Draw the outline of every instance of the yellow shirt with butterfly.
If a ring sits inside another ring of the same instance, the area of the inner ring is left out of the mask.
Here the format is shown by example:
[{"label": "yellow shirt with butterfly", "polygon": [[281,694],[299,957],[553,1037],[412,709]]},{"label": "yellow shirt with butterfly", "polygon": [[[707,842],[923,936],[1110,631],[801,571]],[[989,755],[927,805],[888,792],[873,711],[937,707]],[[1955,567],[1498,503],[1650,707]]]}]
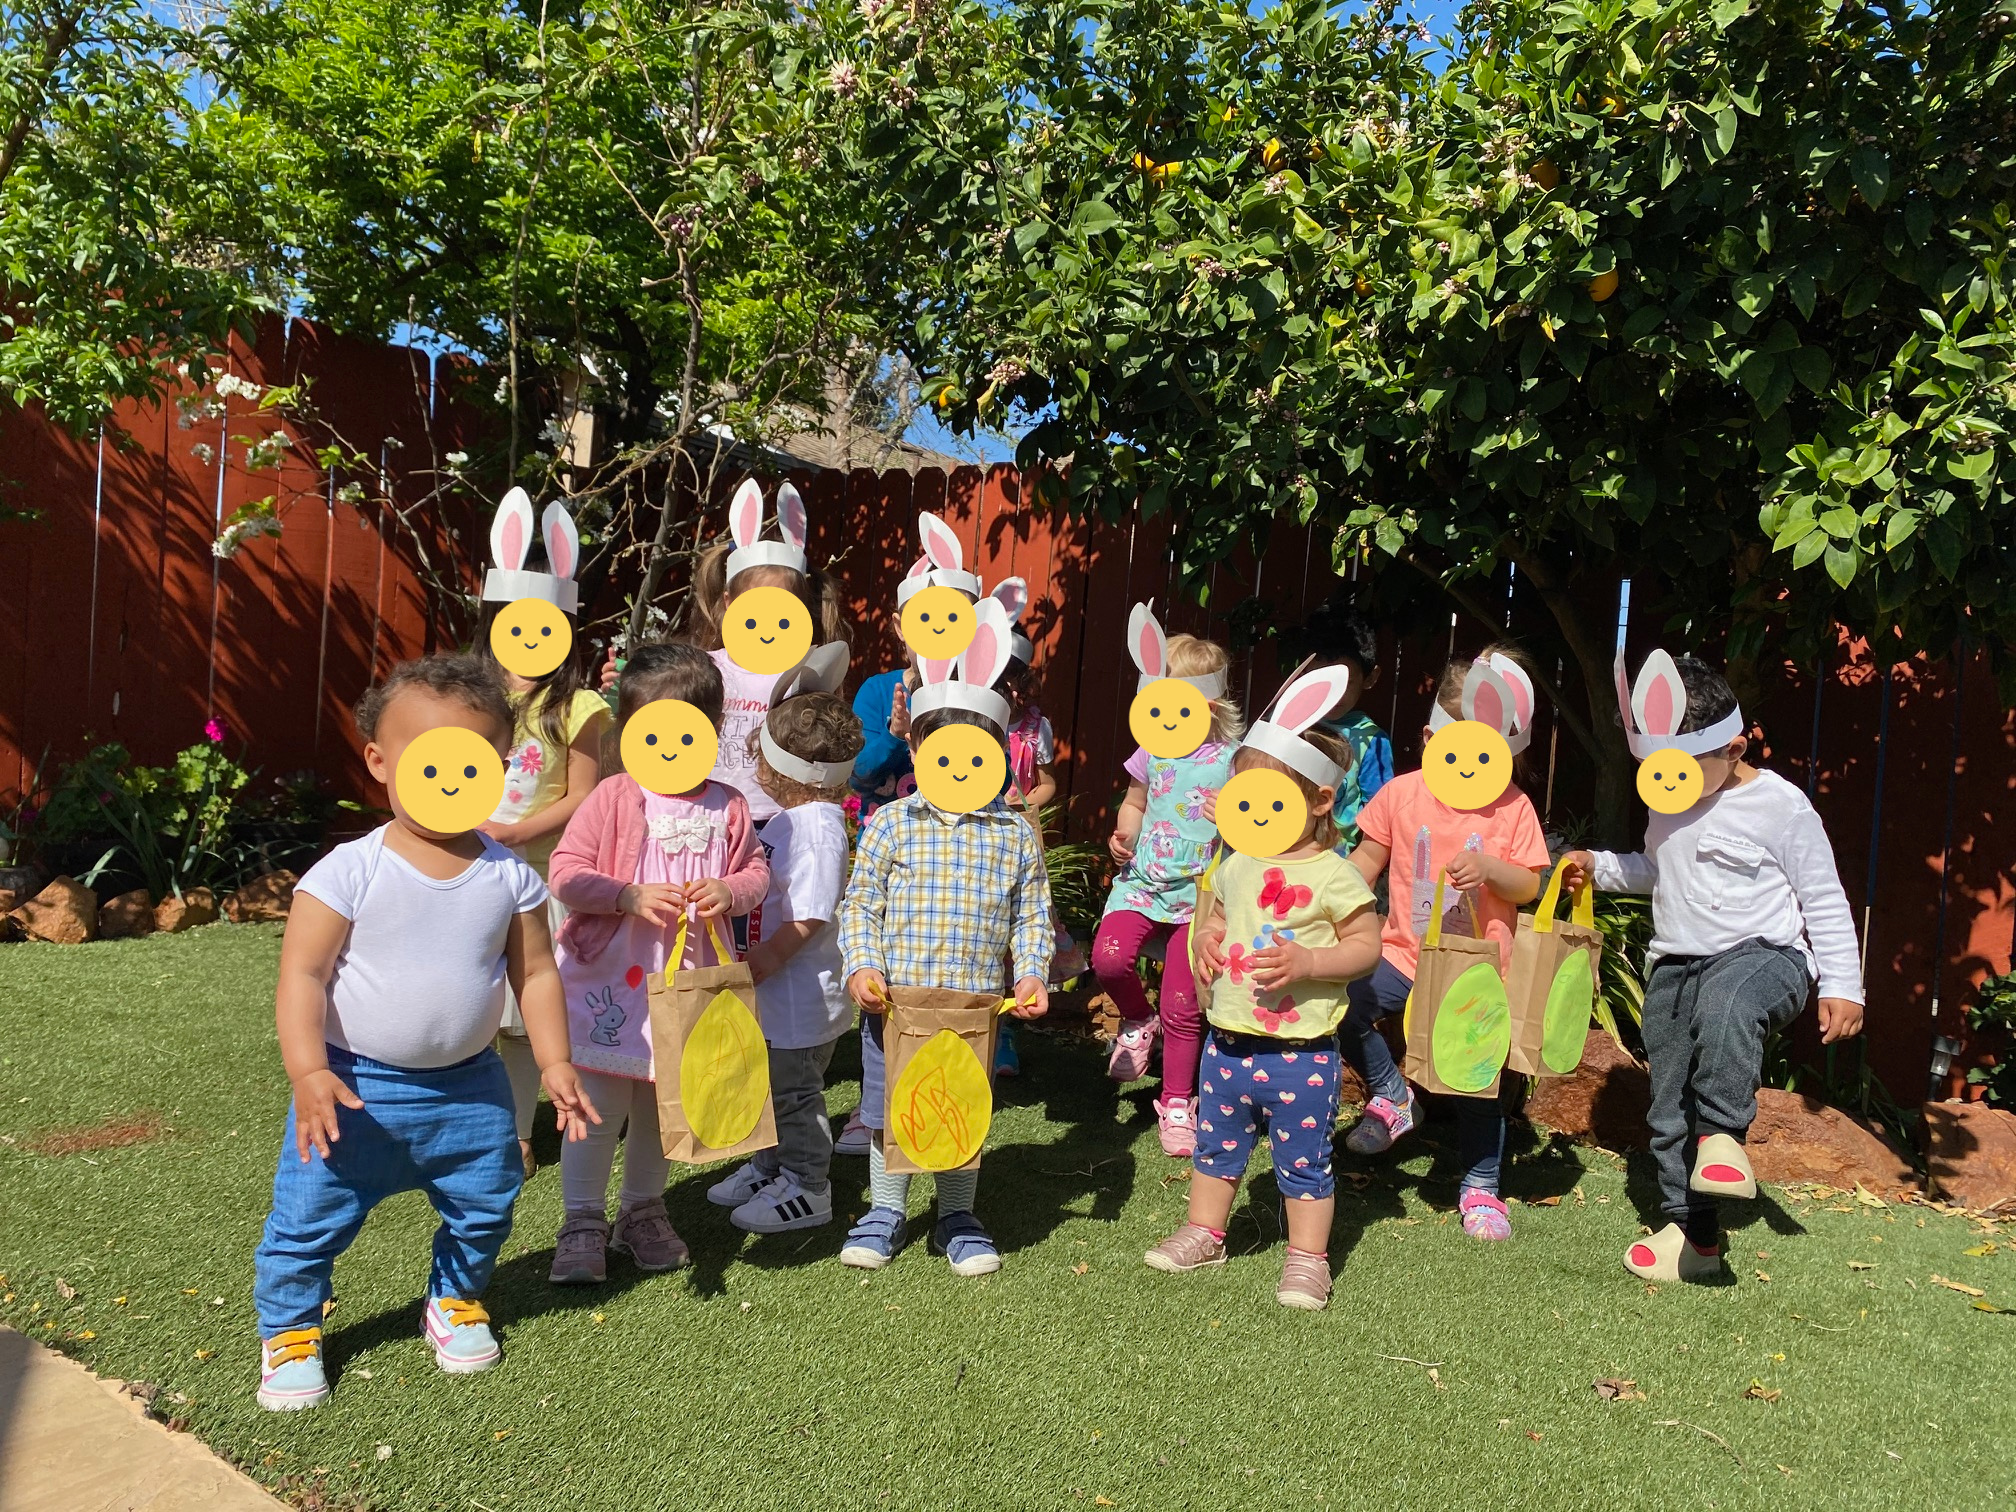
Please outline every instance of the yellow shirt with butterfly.
[{"label": "yellow shirt with butterfly", "polygon": [[1226,965],[1213,984],[1207,1015],[1210,1024],[1228,1032],[1297,1040],[1321,1037],[1333,1031],[1348,1007],[1344,982],[1315,979],[1294,982],[1278,993],[1260,992],[1253,980],[1253,956],[1277,943],[1293,943],[1316,951],[1338,944],[1340,928],[1376,901],[1355,866],[1330,850],[1303,859],[1259,859],[1235,853],[1225,854],[1216,868],[1213,890],[1223,907],[1226,927],[1222,947]]}]

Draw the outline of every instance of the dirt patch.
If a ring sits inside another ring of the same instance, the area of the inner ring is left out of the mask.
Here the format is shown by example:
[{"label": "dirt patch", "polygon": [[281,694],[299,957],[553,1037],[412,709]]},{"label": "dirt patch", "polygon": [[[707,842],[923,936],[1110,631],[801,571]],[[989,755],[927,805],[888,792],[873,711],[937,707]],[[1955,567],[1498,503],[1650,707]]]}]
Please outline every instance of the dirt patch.
[{"label": "dirt patch", "polygon": [[23,1141],[21,1147],[31,1153],[48,1156],[69,1156],[122,1148],[163,1138],[172,1132],[158,1112],[142,1111],[106,1120],[101,1123],[54,1131]]}]

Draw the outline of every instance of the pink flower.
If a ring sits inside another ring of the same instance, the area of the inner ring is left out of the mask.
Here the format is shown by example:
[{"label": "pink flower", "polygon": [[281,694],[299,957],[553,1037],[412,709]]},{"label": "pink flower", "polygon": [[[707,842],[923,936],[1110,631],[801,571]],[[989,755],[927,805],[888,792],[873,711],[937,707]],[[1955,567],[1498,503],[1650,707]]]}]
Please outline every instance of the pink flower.
[{"label": "pink flower", "polygon": [[518,762],[521,770],[528,776],[536,776],[543,770],[544,764],[543,747],[535,742],[529,742],[519,751]]},{"label": "pink flower", "polygon": [[226,739],[228,732],[228,727],[222,720],[214,717],[206,721],[204,728],[204,733],[207,740],[214,744],[220,744]]},{"label": "pink flower", "polygon": [[843,813],[850,819],[858,822],[861,811],[862,801],[859,794],[850,792],[842,802]]},{"label": "pink flower", "polygon": [[[1224,964],[1227,976],[1235,985],[1240,984],[1253,968],[1252,961],[1252,954],[1242,942],[1234,942],[1226,951]],[[1250,1060],[1242,1063],[1250,1065]]]}]

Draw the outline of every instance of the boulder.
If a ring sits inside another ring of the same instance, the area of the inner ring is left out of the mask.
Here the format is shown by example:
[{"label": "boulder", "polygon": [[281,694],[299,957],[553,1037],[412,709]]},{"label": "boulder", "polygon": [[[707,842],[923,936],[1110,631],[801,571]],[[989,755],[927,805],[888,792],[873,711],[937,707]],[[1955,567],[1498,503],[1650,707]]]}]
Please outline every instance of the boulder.
[{"label": "boulder", "polygon": [[1615,1150],[1645,1148],[1650,1141],[1645,1121],[1650,1101],[1649,1072],[1604,1032],[1592,1027],[1586,1038],[1582,1063],[1569,1075],[1540,1078],[1524,1109],[1529,1119],[1576,1140]]},{"label": "boulder", "polygon": [[173,933],[216,922],[219,915],[218,905],[210,888],[191,888],[179,897],[171,895],[156,906],[154,913],[155,927],[162,932]]},{"label": "boulder", "polygon": [[59,876],[27,902],[12,910],[9,916],[30,939],[62,944],[77,944],[97,938],[98,910],[95,892],[67,876]]},{"label": "boulder", "polygon": [[1745,1143],[1758,1179],[1780,1184],[1816,1183],[1843,1189],[1861,1187],[1888,1199],[1918,1188],[1919,1180],[1907,1161],[1881,1137],[1844,1112],[1810,1096],[1774,1088],[1762,1088],[1757,1095],[1758,1114]]},{"label": "boulder", "polygon": [[156,930],[153,901],[149,892],[142,888],[114,898],[102,905],[99,912],[99,935],[105,939],[131,938],[150,934]]},{"label": "boulder", "polygon": [[224,901],[223,910],[225,917],[234,923],[283,921],[287,918],[297,880],[296,874],[287,870],[279,870],[253,879],[242,886]]},{"label": "boulder", "polygon": [[1928,1176],[1933,1194],[1973,1210],[2016,1211],[2016,1114],[1987,1104],[1938,1102],[1925,1104],[1922,1110],[1928,1145]]}]

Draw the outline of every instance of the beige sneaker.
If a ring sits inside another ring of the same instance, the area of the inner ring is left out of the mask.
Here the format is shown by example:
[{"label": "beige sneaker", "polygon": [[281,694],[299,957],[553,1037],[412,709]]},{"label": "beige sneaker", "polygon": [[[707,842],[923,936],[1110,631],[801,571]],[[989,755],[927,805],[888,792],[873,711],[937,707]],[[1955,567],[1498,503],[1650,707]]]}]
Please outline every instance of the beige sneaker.
[{"label": "beige sneaker", "polygon": [[640,1270],[653,1273],[674,1270],[687,1264],[690,1258],[689,1248],[673,1227],[662,1199],[655,1199],[621,1209],[611,1234],[610,1249],[629,1255]]},{"label": "beige sneaker", "polygon": [[1224,1243],[1202,1226],[1187,1224],[1156,1246],[1145,1252],[1144,1261],[1150,1267],[1166,1273],[1182,1273],[1225,1263],[1227,1253]]},{"label": "beige sneaker", "polygon": [[1714,1196],[1746,1199],[1755,1198],[1757,1191],[1755,1176],[1743,1144],[1727,1134],[1717,1133],[1703,1137],[1698,1143],[1696,1158],[1689,1184],[1690,1191]]},{"label": "beige sneaker", "polygon": [[1284,1258],[1282,1277],[1277,1290],[1277,1302],[1286,1307],[1304,1310],[1325,1310],[1331,1297],[1332,1281],[1327,1256],[1318,1256],[1289,1248]]},{"label": "beige sneaker", "polygon": [[1623,1263],[1631,1273],[1647,1280],[1661,1282],[1681,1282],[1701,1280],[1719,1275],[1724,1267],[1720,1250],[1705,1255],[1688,1242],[1680,1225],[1673,1223],[1654,1234],[1636,1241],[1628,1249]]}]

